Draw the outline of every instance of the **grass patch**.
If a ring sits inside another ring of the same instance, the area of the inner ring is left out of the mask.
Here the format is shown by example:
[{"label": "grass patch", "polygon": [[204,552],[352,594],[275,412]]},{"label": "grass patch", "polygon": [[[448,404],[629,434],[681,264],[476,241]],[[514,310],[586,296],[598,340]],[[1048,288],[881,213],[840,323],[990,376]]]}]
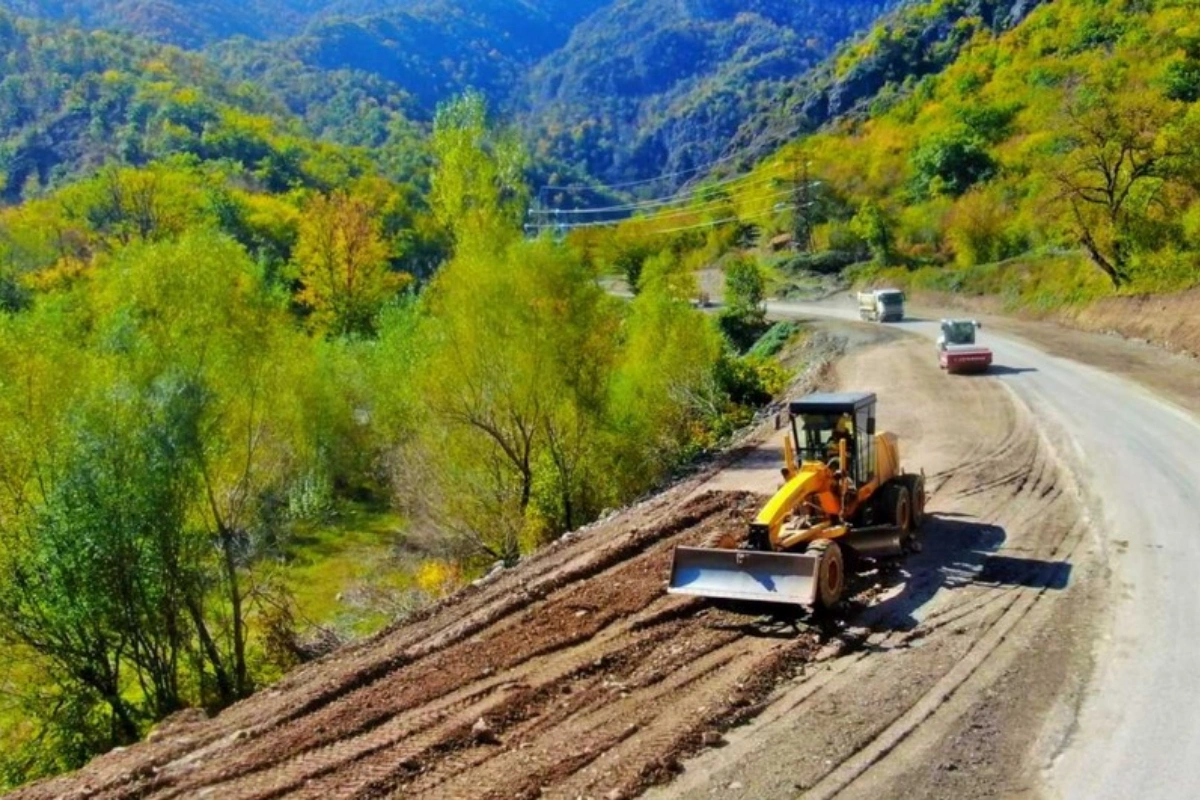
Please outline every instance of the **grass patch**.
[{"label": "grass patch", "polygon": [[391,621],[394,609],[387,603],[372,603],[371,599],[417,590],[416,577],[421,566],[421,557],[403,552],[405,521],[395,513],[350,505],[330,521],[305,526],[294,532],[287,545],[285,563],[281,571],[281,579],[293,596],[298,620],[305,624],[330,627],[354,637],[369,634]]},{"label": "grass patch", "polygon": [[773,324],[754,344],[747,353],[748,356],[760,358],[770,358],[777,355],[795,338],[802,328],[799,323],[792,321],[780,321]]}]

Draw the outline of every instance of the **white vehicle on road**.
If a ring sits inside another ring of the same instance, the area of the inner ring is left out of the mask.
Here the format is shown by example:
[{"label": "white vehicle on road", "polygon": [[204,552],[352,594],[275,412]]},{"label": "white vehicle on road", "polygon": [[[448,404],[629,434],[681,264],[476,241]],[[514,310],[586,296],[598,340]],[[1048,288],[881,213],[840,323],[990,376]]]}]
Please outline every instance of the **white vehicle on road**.
[{"label": "white vehicle on road", "polygon": [[864,321],[874,321],[883,322],[904,320],[904,295],[901,291],[894,289],[876,289],[857,293],[860,318]]}]

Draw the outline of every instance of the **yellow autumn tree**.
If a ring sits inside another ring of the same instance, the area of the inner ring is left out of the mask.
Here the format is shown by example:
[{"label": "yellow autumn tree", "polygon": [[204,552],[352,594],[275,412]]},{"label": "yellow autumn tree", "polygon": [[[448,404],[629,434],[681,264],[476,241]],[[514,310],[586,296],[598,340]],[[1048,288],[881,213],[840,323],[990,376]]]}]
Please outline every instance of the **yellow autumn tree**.
[{"label": "yellow autumn tree", "polygon": [[329,195],[316,195],[305,207],[294,257],[300,271],[303,287],[299,300],[312,310],[314,325],[336,335],[372,332],[376,315],[382,306],[411,280],[409,275],[392,271],[389,264],[389,248],[383,238],[377,216],[367,200],[342,192]]}]

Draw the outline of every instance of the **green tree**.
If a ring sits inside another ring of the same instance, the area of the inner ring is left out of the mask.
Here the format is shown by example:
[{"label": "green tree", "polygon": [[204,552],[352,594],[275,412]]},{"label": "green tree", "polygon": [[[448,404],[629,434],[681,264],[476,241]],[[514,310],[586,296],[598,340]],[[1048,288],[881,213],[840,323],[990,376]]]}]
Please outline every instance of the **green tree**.
[{"label": "green tree", "polygon": [[[181,441],[194,436],[195,412],[178,406],[192,404],[185,391],[150,403],[101,404],[81,414],[61,471],[39,510],[28,523],[3,530],[7,553],[0,575],[0,606],[4,619],[0,634],[46,659],[65,692],[82,691],[107,705],[111,721],[110,742],[127,743],[136,739],[144,720],[161,718],[185,705],[183,672],[197,654],[192,648],[195,632],[207,630],[204,566],[207,550],[204,541],[186,529],[186,517],[195,483]],[[140,701],[130,700],[125,689],[130,682],[137,683]]]},{"label": "green tree", "polygon": [[375,318],[383,304],[397,293],[409,280],[408,276],[393,272],[389,266],[389,249],[382,237],[377,212],[365,199],[338,192],[329,196],[317,195],[306,204],[301,223],[295,255],[304,288],[298,298],[312,310],[315,325],[336,335],[373,333]]},{"label": "green tree", "polygon": [[479,93],[469,93],[440,106],[435,119],[432,148],[437,165],[431,183],[431,205],[439,221],[453,234],[456,254],[460,256],[489,251],[500,252],[518,235],[529,196],[522,177],[527,157],[515,130],[493,127],[488,124],[486,102]]},{"label": "green tree", "polygon": [[928,138],[914,152],[912,158],[914,189],[918,196],[960,195],[977,183],[991,178],[996,172],[997,166],[981,140],[963,124]]},{"label": "green tree", "polygon": [[740,352],[749,349],[766,328],[766,284],[762,271],[754,261],[746,258],[737,258],[725,267],[725,306],[719,318],[721,329]]},{"label": "green tree", "polygon": [[1067,109],[1062,135],[1072,148],[1055,175],[1060,188],[1059,200],[1068,209],[1074,233],[1094,264],[1108,277],[1115,287],[1122,287],[1131,281],[1131,265],[1138,242],[1134,233],[1151,211],[1163,185],[1177,178],[1175,159],[1187,153],[1192,146],[1164,134],[1181,109],[1145,88],[1141,91],[1076,99]]},{"label": "green tree", "polygon": [[891,227],[882,207],[873,200],[868,199],[863,201],[850,223],[849,228],[852,233],[866,243],[874,260],[880,264],[888,264],[892,262],[893,247]]}]

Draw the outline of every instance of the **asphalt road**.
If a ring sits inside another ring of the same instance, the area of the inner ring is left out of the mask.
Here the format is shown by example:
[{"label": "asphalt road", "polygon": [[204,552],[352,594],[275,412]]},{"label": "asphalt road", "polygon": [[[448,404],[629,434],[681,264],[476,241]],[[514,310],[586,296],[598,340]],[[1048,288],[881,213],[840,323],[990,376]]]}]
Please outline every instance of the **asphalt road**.
[{"label": "asphalt road", "polygon": [[[1052,796],[1071,799],[1200,798],[1200,420],[1128,381],[1068,359],[1051,356],[1029,344],[984,329],[979,341],[994,350],[993,374],[1034,414],[1084,489],[1103,556],[1113,576],[1110,621],[1095,648],[1096,666],[1070,737],[1044,776]],[[820,304],[771,302],[773,316],[857,319],[857,307],[843,298]],[[936,320],[909,320],[895,325],[932,340],[937,334]]]}]

